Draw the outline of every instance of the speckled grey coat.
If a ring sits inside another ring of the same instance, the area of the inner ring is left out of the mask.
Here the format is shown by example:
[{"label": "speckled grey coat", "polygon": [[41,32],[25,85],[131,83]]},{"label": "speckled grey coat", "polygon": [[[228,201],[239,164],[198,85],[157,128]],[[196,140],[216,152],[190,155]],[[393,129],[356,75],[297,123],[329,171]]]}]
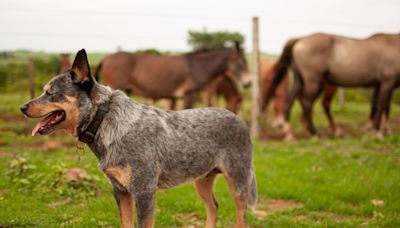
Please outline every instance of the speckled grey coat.
[{"label": "speckled grey coat", "polygon": [[43,95],[28,103],[31,109],[38,105],[45,106],[52,103],[68,104],[65,109],[66,115],[70,115],[67,110],[71,110],[71,105],[68,101],[75,100],[73,109],[79,110],[79,115],[76,127],[78,133],[83,131],[92,120],[100,104],[109,101],[109,111],[105,116],[95,136],[95,140],[89,146],[99,160],[99,166],[110,178],[121,213],[121,218],[128,217],[124,226],[129,226],[130,200],[134,199],[136,207],[139,227],[143,227],[152,224],[151,217],[154,210],[155,192],[159,189],[169,188],[190,181],[194,181],[211,176],[215,177],[216,173],[223,173],[234,192],[235,202],[241,202],[242,207],[255,204],[257,192],[252,155],[252,144],[247,127],[244,122],[234,114],[224,109],[218,108],[207,108],[178,111],[167,111],[141,104],[132,100],[119,90],[114,91],[107,87],[95,82],[91,76],[86,57],[86,53],[82,50],[78,53],[71,71],[55,77],[46,85],[46,89],[51,91],[53,95]]},{"label": "speckled grey coat", "polygon": [[[252,156],[252,145],[247,126],[234,114],[224,109],[218,108],[210,108],[192,109],[180,111],[172,111],[162,110],[135,102],[120,91],[113,91],[101,85],[97,84],[92,92],[92,101],[93,105],[87,113],[96,113],[96,105],[110,99],[110,111],[105,117],[99,129],[94,142],[90,147],[100,160],[100,168],[104,169],[109,166],[122,166],[128,163],[133,167],[132,183],[127,190],[137,195],[148,192],[152,193],[159,189],[172,187],[182,183],[190,181],[207,174],[220,166],[224,166],[233,178],[241,196],[254,203],[256,191],[253,186],[254,176]],[[89,118],[82,116],[82,120]]]}]

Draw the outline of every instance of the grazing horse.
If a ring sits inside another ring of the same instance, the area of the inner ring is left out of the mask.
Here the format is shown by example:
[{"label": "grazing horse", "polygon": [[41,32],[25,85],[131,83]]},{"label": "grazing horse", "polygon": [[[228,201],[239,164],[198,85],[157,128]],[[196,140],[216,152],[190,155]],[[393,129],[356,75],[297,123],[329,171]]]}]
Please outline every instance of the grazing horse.
[{"label": "grazing horse", "polygon": [[[276,71],[278,61],[273,59],[263,59],[261,62],[261,77],[260,81],[261,97],[261,112],[265,112],[267,108],[266,97],[267,93],[270,89],[272,81]],[[288,78],[286,74],[285,77],[277,88],[274,99],[274,110],[275,118],[273,122],[273,126],[277,126],[281,125],[284,119],[283,117],[284,109],[284,104],[286,99],[287,93]]]},{"label": "grazing horse", "polygon": [[278,68],[271,87],[266,99],[267,103],[274,93],[276,87],[284,77],[290,64],[294,73],[294,78],[293,87],[288,97],[285,107],[285,124],[284,128],[287,140],[294,137],[289,122],[291,108],[296,97],[299,97],[303,111],[304,120],[308,130],[312,134],[316,134],[316,130],[312,120],[312,105],[322,90],[324,84],[329,85],[347,87],[372,87],[375,89],[372,101],[372,109],[373,125],[378,137],[383,136],[389,114],[391,97],[394,89],[400,85],[400,34],[376,34],[366,39],[353,39],[340,36],[319,33],[308,36],[302,38],[292,39],[287,42],[278,63]]},{"label": "grazing horse", "polygon": [[172,99],[171,109],[175,109],[175,99],[184,97],[184,108],[191,108],[196,99],[196,95],[198,91],[215,78],[221,75],[233,74],[237,79],[243,74],[247,73],[247,66],[244,55],[244,51],[237,45],[233,48],[225,48],[199,52],[193,52],[181,55],[171,56],[160,56],[142,53],[138,53],[118,52],[108,56],[98,65],[95,75],[97,79],[101,71],[104,83],[114,89],[120,89],[126,91],[131,91],[138,95],[156,100],[163,98]]},{"label": "grazing horse", "polygon": [[214,100],[213,102],[214,93],[218,99],[219,96],[221,96],[225,99],[226,105],[226,109],[230,110],[231,112],[238,113],[242,101],[242,97],[240,93],[239,89],[235,80],[233,80],[225,75],[221,75],[217,77],[207,85],[207,105],[210,106],[214,106]]},{"label": "grazing horse", "polygon": [[63,53],[62,55],[61,53],[60,67],[59,74],[61,74],[66,72],[70,70],[72,65],[69,58],[69,54]]},{"label": "grazing horse", "polygon": [[[264,113],[268,106],[267,101],[267,97],[269,90],[270,92],[272,82],[274,78],[278,65],[278,60],[272,59],[264,59],[261,63],[261,109]],[[279,127],[284,124],[284,111],[285,103],[287,98],[288,74],[286,74],[276,89],[274,99],[274,105],[275,119],[273,122],[273,126]],[[338,129],[333,118],[332,114],[330,110],[330,105],[335,94],[337,89],[337,87],[329,83],[325,82],[323,88],[324,96],[322,101],[322,105],[325,113],[328,119],[331,130],[334,135],[338,136],[342,134],[340,129]]]}]

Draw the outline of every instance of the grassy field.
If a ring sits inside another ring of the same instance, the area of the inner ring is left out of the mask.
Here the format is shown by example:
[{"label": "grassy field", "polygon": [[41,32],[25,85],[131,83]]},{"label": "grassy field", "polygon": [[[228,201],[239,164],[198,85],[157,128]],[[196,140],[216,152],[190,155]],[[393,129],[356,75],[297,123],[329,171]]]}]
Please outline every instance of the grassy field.
[{"label": "grassy field", "polygon": [[[299,141],[290,143],[266,139],[254,142],[254,159],[258,184],[259,201],[256,213],[248,212],[248,222],[251,227],[352,227],[356,226],[377,227],[400,227],[400,127],[400,105],[393,105],[391,124],[394,134],[384,139],[377,139],[363,131],[361,126],[367,118],[369,107],[366,103],[352,103],[340,107],[335,104],[333,108],[334,115],[347,135],[343,138],[337,139],[331,138],[320,105],[316,105],[314,116],[322,135],[321,139],[305,137],[298,120],[298,106],[295,107],[293,118],[296,131],[300,137]],[[30,133],[36,121],[24,119],[18,110],[20,105],[28,99],[27,95],[15,94],[1,94],[0,99],[0,174],[0,227],[119,227],[119,221],[117,207],[111,193],[111,186],[105,176],[98,170],[96,157],[87,149],[78,150],[74,139],[61,133],[49,136],[31,137]],[[202,227],[206,216],[203,203],[197,195],[192,184],[188,184],[158,193],[155,220],[155,227]],[[218,177],[215,190],[219,206],[218,227],[233,227],[235,219],[234,205],[224,178]],[[78,180],[70,180],[65,178],[72,168],[79,168],[88,172]],[[283,135],[277,130],[266,128],[263,135],[279,138]],[[246,101],[244,110],[248,110],[249,105]]]}]

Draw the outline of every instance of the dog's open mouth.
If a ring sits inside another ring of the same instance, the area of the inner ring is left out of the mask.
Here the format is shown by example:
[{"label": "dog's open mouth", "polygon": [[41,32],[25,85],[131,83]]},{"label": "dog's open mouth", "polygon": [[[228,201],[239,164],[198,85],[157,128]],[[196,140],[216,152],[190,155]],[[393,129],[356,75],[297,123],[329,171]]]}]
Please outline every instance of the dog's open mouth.
[{"label": "dog's open mouth", "polygon": [[36,125],[32,131],[32,136],[34,136],[38,133],[42,135],[44,135],[48,134],[52,132],[56,129],[56,126],[63,122],[65,119],[65,111],[63,110],[57,110],[50,113],[41,121]]}]

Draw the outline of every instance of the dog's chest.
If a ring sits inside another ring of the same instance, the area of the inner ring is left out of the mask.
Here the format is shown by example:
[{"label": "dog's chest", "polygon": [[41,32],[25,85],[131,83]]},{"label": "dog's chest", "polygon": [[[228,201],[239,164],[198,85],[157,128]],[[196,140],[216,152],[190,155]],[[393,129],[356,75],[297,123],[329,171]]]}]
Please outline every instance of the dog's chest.
[{"label": "dog's chest", "polygon": [[105,163],[101,162],[100,161],[99,166],[99,167],[107,176],[115,186],[123,189],[121,190],[128,190],[129,188],[132,176],[132,168],[130,164],[128,163],[121,165],[114,166],[110,165],[106,165]]}]

